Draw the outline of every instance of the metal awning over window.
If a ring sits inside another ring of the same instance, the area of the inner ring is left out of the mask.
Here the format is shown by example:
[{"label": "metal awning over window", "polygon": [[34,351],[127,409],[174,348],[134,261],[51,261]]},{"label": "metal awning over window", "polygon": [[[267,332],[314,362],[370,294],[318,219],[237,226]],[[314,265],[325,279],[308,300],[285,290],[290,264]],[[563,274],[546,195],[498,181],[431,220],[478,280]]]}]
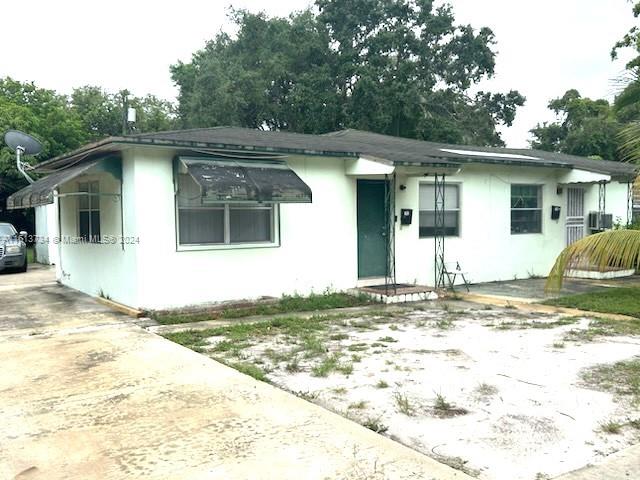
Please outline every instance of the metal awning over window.
[{"label": "metal awning over window", "polygon": [[202,198],[204,203],[245,202],[294,203],[310,203],[312,199],[311,189],[283,162],[275,161],[221,160],[210,158],[179,157],[179,172],[189,174],[202,189]]},{"label": "metal awning over window", "polygon": [[97,165],[100,161],[98,160],[62,170],[51,174],[22,189],[7,198],[7,209],[21,209],[45,205],[53,203],[54,197],[54,192],[57,187],[71,180],[87,171]]}]

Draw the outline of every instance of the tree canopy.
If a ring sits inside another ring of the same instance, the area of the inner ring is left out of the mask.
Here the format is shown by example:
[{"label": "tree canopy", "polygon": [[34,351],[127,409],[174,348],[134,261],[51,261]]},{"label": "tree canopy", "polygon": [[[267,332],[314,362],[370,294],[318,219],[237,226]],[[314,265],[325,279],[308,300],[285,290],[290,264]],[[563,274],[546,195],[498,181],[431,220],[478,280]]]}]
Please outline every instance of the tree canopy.
[{"label": "tree canopy", "polygon": [[581,96],[577,90],[573,89],[568,91],[560,98],[556,98],[549,103],[549,108],[555,113],[559,120],[555,122],[539,124],[531,131],[535,139],[531,142],[533,148],[564,153],[610,160],[620,160],[619,148],[621,143],[619,135],[623,125],[619,120],[616,112],[607,100],[602,99],[594,100]]},{"label": "tree canopy", "polygon": [[[31,82],[20,82],[7,77],[0,79],[0,134],[9,129],[18,129],[34,135],[42,141],[44,148],[38,159],[44,159],[59,155],[87,143],[107,136],[121,134],[123,110],[121,95],[108,93],[98,87],[88,86],[75,89],[70,96],[59,94],[52,90],[40,88]],[[129,99],[129,105],[135,107],[137,111],[136,131],[144,132],[170,129],[175,126],[176,118],[173,104],[148,95],[143,97],[134,97]],[[4,209],[6,197],[28,183],[18,172],[15,166],[15,152],[11,151],[4,143],[0,141],[0,212]],[[24,226],[22,217],[17,214],[13,220]],[[26,161],[36,161],[26,157]]]},{"label": "tree canopy", "polygon": [[517,107],[524,104],[524,97],[516,91],[496,94],[487,92],[469,93],[480,80],[493,76],[495,65],[494,36],[490,29],[456,24],[451,7],[447,5],[436,7],[431,0],[355,0],[351,2],[336,0],[316,0],[316,9],[294,14],[287,18],[273,18],[240,10],[232,11],[231,19],[237,28],[237,35],[219,34],[186,63],[179,62],[171,67],[172,77],[179,88],[179,114],[184,127],[228,125],[309,133],[322,133],[345,128],[356,128],[394,135],[445,142],[503,145],[495,126],[501,124],[512,125]]}]

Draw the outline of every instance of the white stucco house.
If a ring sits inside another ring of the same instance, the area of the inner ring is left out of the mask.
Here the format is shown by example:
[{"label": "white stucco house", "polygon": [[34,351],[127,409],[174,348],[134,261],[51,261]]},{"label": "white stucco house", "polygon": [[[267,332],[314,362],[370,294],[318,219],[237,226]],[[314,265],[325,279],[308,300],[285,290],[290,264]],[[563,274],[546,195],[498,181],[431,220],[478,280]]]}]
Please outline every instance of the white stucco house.
[{"label": "white stucco house", "polygon": [[637,173],[631,165],[540,151],[445,145],[348,130],[320,136],[220,127],[107,138],[38,165],[37,170],[48,175],[8,198],[8,208],[37,208],[37,234],[41,236],[39,247],[56,266],[58,281],[73,288],[141,309],[161,309],[230,300],[391,283],[437,285],[442,262],[460,262],[474,283],[546,275],[560,251],[568,244],[594,231],[610,227],[610,220],[626,223],[632,214],[631,185]]}]

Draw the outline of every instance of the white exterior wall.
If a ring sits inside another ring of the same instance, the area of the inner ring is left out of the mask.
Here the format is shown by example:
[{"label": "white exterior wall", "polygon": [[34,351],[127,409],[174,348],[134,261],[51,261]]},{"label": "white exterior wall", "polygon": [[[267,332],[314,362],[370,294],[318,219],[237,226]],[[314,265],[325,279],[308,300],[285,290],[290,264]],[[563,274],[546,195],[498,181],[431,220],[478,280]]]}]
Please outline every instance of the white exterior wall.
[{"label": "white exterior wall", "polygon": [[[446,182],[460,184],[460,236],[445,238],[445,262],[460,262],[463,270],[469,272],[468,279],[472,282],[484,282],[547,275],[558,255],[566,245],[566,233],[567,185],[562,185],[562,194],[556,193],[559,181],[567,171],[543,168],[507,167],[484,165],[468,165],[458,174],[446,177]],[[422,182],[434,182],[428,177],[398,177],[397,183],[406,185],[406,191],[397,190],[396,211],[399,218],[401,208],[412,208],[414,212],[412,226],[396,226],[396,276],[398,282],[434,285],[434,240],[430,238],[419,238],[418,184]],[[542,234],[510,234],[510,204],[511,184],[542,184]],[[616,182],[607,185],[606,212],[626,219],[627,185]],[[599,188],[597,184],[572,184],[585,190],[585,218],[591,210],[598,211]],[[551,220],[551,205],[561,206],[560,220]]]},{"label": "white exterior wall", "polygon": [[[123,176],[124,236],[140,239],[138,244],[119,245],[63,245],[57,274],[63,283],[92,295],[102,294],[124,304],[144,309],[160,309],[284,294],[320,292],[328,288],[340,290],[356,287],[357,283],[356,175],[345,174],[351,163],[342,158],[320,157],[289,157],[288,164],[313,191],[313,204],[282,204],[279,208],[279,246],[218,246],[196,250],[183,250],[177,246],[173,167],[174,150],[139,147],[123,151]],[[448,176],[447,182],[460,184],[460,237],[446,237],[445,246],[446,261],[459,261],[472,282],[503,280],[547,274],[557,256],[564,247],[567,185],[559,195],[556,189],[566,170],[482,165],[467,165],[459,174]],[[433,178],[398,175],[396,201],[398,219],[401,208],[413,208],[413,224],[409,226],[396,225],[396,278],[397,282],[433,285],[434,243],[431,238],[419,239],[419,182],[432,182]],[[542,234],[512,235],[510,229],[511,183],[542,184]],[[107,198],[101,201],[102,235],[120,235],[120,203]],[[626,218],[626,185],[613,182],[607,186],[607,213]],[[61,198],[63,235],[77,236],[77,197]],[[585,189],[585,215],[598,208],[598,184],[575,184]],[[101,192],[119,192],[119,182],[109,175],[103,173],[80,180],[100,179]],[[558,221],[551,220],[551,205],[561,205],[561,217]],[[64,186],[61,193],[77,190],[77,179]]]},{"label": "white exterior wall", "polygon": [[[628,184],[626,183],[610,182],[612,183],[607,184],[606,191],[606,203],[605,207],[606,213],[609,213],[613,215],[613,220],[614,224],[618,223],[622,225],[626,225],[628,212],[627,206],[628,202]],[[596,204],[596,211],[597,209],[597,202]]]},{"label": "white exterior wall", "polygon": [[39,263],[52,265],[58,263],[58,247],[54,239],[58,237],[58,210],[57,199],[54,199],[54,203],[41,206],[35,208],[35,232],[28,232],[30,234],[34,233],[37,239],[35,245],[36,261]]},{"label": "white exterior wall", "polygon": [[[532,274],[544,275],[549,271],[556,256],[564,247],[564,199],[556,193],[557,170],[538,168],[495,167],[487,165],[468,165],[461,173],[446,177],[446,182],[460,184],[460,236],[445,238],[445,262],[459,261],[464,270],[469,271],[469,281],[479,282],[528,277]],[[398,281],[434,285],[434,242],[432,238],[419,238],[418,183],[434,181],[426,177],[420,178],[398,178],[398,183],[404,183],[408,189],[397,192],[396,208],[414,208],[414,222],[409,226],[398,226],[396,237],[396,269]],[[542,234],[512,234],[510,224],[511,183],[543,185],[542,194]],[[550,220],[551,205],[562,205],[562,215],[559,221]]]},{"label": "white exterior wall", "polygon": [[136,197],[135,212],[140,240],[138,247],[139,296],[136,307],[156,309],[243,298],[255,298],[266,295],[275,296],[295,292],[306,294],[332,288],[339,290],[354,287],[357,278],[356,179],[345,176],[345,160],[340,158],[296,157],[288,159],[288,164],[310,187],[313,193],[313,204],[281,204],[280,209],[280,247],[242,248],[215,247],[193,251],[178,251],[176,244],[175,213],[172,160],[175,153],[165,150],[137,149],[135,171]]},{"label": "white exterior wall", "polygon": [[[78,197],[68,196],[58,198],[61,210],[61,242],[59,248],[59,260],[56,266],[57,279],[64,284],[93,296],[102,295],[127,305],[135,305],[137,301],[137,271],[135,267],[135,246],[125,245],[124,251],[120,243],[110,244],[69,243],[65,240],[78,236]],[[120,199],[105,196],[100,198],[101,234],[107,236],[121,237],[122,231]],[[101,193],[120,194],[120,181],[106,173],[93,174],[89,173],[64,184],[59,190],[59,194],[78,192],[78,182],[99,180]],[[131,203],[134,189],[132,182],[134,176],[130,173],[134,163],[126,160],[123,164],[123,198],[126,210]],[[125,213],[124,236],[132,235],[135,230],[134,220]]]}]

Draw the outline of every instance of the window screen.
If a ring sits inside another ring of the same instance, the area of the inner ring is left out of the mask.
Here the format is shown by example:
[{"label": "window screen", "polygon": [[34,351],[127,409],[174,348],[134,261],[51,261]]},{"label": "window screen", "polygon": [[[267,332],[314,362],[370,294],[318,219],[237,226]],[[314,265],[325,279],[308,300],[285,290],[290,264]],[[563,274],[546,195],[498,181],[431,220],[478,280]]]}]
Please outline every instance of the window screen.
[{"label": "window screen", "polygon": [[230,239],[231,243],[267,242],[272,242],[272,207],[262,208],[238,208],[230,207],[229,213],[230,217],[229,223],[230,229]]},{"label": "window screen", "polygon": [[274,243],[275,232],[274,217],[275,208],[273,204],[226,204],[204,205],[200,188],[190,176],[181,174],[178,177],[178,185],[177,200],[179,245],[214,245],[258,243]]},{"label": "window screen", "polygon": [[78,184],[78,192],[88,193],[87,194],[78,196],[78,234],[85,242],[100,243],[101,228],[100,221],[100,212],[99,181],[93,181],[91,182],[82,182]]},{"label": "window screen", "polygon": [[[420,207],[419,218],[419,237],[435,237],[435,186],[432,184],[420,184],[419,195],[419,203]],[[459,192],[459,185],[454,184],[444,185],[444,232],[445,236],[459,236],[459,222],[460,211]]]},{"label": "window screen", "polygon": [[541,233],[542,229],[542,187],[538,185],[521,185],[515,184],[511,186],[511,234]]}]

